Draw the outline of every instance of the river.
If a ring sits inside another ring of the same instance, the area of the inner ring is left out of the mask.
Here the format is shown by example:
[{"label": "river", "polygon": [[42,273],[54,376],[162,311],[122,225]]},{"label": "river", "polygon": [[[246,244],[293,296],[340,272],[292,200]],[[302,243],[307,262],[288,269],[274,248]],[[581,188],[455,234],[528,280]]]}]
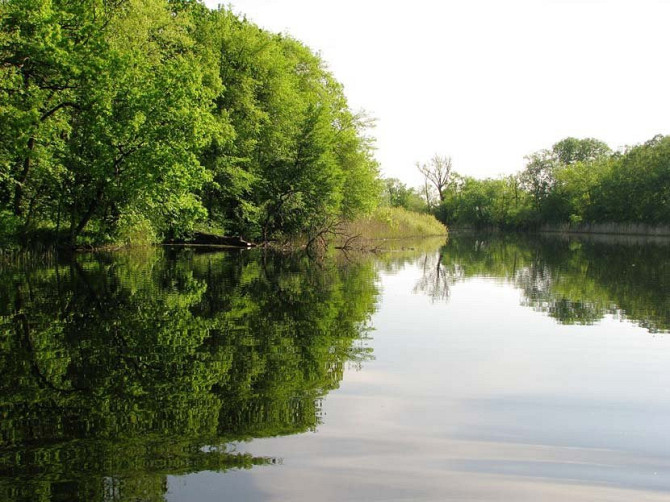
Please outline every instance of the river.
[{"label": "river", "polygon": [[179,248],[17,259],[0,264],[0,501],[444,500],[668,500],[670,488],[670,241],[625,237],[509,236],[454,234],[448,240],[402,243],[393,252],[359,255],[340,251],[316,258],[299,253],[279,254],[259,250],[224,252]]}]

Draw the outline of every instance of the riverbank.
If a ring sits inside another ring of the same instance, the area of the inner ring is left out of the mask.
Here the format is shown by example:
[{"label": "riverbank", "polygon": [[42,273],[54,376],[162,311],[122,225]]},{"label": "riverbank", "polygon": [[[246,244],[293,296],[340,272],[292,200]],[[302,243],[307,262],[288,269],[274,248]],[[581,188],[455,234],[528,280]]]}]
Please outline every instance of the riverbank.
[{"label": "riverbank", "polygon": [[567,223],[563,224],[542,225],[538,230],[542,232],[553,233],[599,234],[614,235],[666,236],[670,238],[670,226],[666,225],[654,226],[636,223],[589,223],[571,224]]},{"label": "riverbank", "polygon": [[585,223],[577,224],[563,223],[561,224],[545,224],[532,228],[514,228],[502,229],[498,227],[450,226],[448,231],[456,232],[509,233],[514,233],[533,234],[538,233],[561,234],[607,235],[636,236],[665,237],[670,237],[670,226],[662,225],[655,226],[642,224],[628,223]]},{"label": "riverbank", "polygon": [[421,237],[447,236],[448,232],[447,227],[430,214],[410,211],[400,207],[383,207],[378,209],[369,216],[361,217],[343,224],[343,232],[350,236],[358,235],[362,238],[369,239],[391,239]]},{"label": "riverbank", "polygon": [[196,232],[190,239],[166,242],[165,245],[201,245],[235,247],[245,248],[259,246],[267,246],[283,249],[297,249],[302,247],[323,246],[333,245],[337,248],[354,249],[368,249],[379,248],[380,241],[432,237],[445,237],[448,233],[447,228],[432,215],[393,207],[380,207],[370,214],[353,220],[335,223],[316,232],[311,236],[306,234],[284,240],[275,240],[268,242],[250,242],[238,237],[219,236],[212,233]]},{"label": "riverbank", "polygon": [[[187,238],[159,240],[156,235],[148,232],[142,227],[127,230],[117,239],[105,242],[96,242],[92,240],[84,239],[76,245],[71,244],[66,234],[47,229],[40,229],[29,233],[6,235],[0,246],[0,250],[4,254],[15,254],[26,250],[43,253],[59,249],[70,251],[106,251],[132,247],[145,247],[155,245],[224,247],[245,248],[266,245],[296,249],[307,245],[311,238],[306,234],[284,241],[256,242],[237,236],[228,236],[215,229],[197,231]],[[382,207],[367,216],[358,218],[352,221],[339,223],[323,231],[323,242],[338,247],[361,247],[363,242],[367,243],[363,247],[377,247],[369,242],[387,239],[402,239],[447,236],[447,228],[430,214],[412,212],[401,208]]]}]

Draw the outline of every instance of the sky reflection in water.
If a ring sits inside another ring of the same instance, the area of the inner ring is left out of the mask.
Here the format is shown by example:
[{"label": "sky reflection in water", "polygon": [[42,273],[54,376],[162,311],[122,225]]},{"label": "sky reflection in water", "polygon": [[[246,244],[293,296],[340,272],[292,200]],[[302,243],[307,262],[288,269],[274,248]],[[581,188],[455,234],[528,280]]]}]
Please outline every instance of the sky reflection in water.
[{"label": "sky reflection in water", "polygon": [[138,258],[127,255],[100,256],[19,269],[3,268],[1,363],[4,370],[0,490],[4,500],[317,500],[662,500],[670,495],[670,337],[668,244],[629,240],[512,239],[455,235],[440,250],[393,253],[385,257],[323,260],[255,254],[160,253]]}]

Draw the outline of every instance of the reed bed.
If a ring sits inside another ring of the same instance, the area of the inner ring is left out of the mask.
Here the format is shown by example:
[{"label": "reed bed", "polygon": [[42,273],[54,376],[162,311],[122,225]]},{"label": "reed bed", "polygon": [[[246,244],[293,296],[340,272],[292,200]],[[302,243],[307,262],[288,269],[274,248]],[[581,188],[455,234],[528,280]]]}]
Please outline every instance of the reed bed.
[{"label": "reed bed", "polygon": [[344,225],[344,233],[350,236],[359,236],[364,239],[372,240],[379,239],[393,239],[438,236],[446,236],[448,232],[446,227],[430,214],[412,212],[402,208],[385,207],[377,209],[371,216],[359,218]]}]

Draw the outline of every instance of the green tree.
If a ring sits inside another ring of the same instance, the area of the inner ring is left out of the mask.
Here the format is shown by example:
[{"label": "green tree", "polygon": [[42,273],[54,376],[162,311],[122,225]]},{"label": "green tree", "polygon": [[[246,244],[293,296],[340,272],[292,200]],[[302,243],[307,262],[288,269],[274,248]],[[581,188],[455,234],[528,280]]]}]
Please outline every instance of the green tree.
[{"label": "green tree", "polygon": [[562,164],[566,165],[578,162],[585,162],[594,161],[609,156],[612,152],[609,146],[605,143],[594,138],[590,138],[578,139],[571,136],[560,141],[552,146],[552,152],[556,159]]},{"label": "green tree", "polygon": [[2,83],[0,94],[0,115],[3,125],[0,137],[1,201],[28,227],[40,202],[46,198],[59,199],[61,185],[67,176],[60,158],[66,149],[66,140],[72,129],[71,115],[82,107],[76,96],[82,92],[86,82],[94,78],[104,67],[103,57],[105,44],[102,34],[109,19],[117,14],[121,3],[86,0],[81,2],[50,0],[14,0],[0,4],[0,75]]},{"label": "green tree", "polygon": [[411,211],[422,212],[428,209],[426,203],[417,192],[415,189],[409,187],[396,178],[388,178],[383,180],[384,187],[383,194],[383,200],[389,207],[401,207]]},{"label": "green tree", "polygon": [[509,176],[496,179],[488,179],[480,180],[470,177],[465,177],[453,172],[452,181],[446,191],[445,199],[436,211],[438,217],[447,224],[455,226],[481,227],[497,227],[501,228],[522,227],[525,223],[530,210],[529,197],[522,187],[518,176]]},{"label": "green tree", "polygon": [[83,231],[94,216],[113,226],[123,211],[138,211],[149,216],[160,231],[172,234],[181,232],[188,228],[188,222],[198,219],[204,213],[194,191],[207,179],[206,172],[198,161],[197,155],[217,130],[210,114],[212,100],[218,91],[218,79],[200,64],[199,56],[189,35],[189,17],[173,11],[161,0],[147,2],[131,1],[123,13],[113,18],[107,26],[105,67],[78,97],[83,106],[75,117],[65,162],[68,167],[67,206],[70,222],[70,233],[73,240]]},{"label": "green tree", "polygon": [[[539,151],[527,157],[527,164],[520,176],[522,187],[531,195],[534,205],[533,223],[579,222],[585,212],[584,208],[575,204],[588,203],[589,198],[586,194],[590,192],[595,174],[585,171],[594,170],[596,176],[602,173],[600,166],[605,165],[612,152],[606,144],[594,138],[579,139],[568,137],[553,145],[552,149]],[[583,174],[581,186],[578,179],[574,175],[577,171]]]},{"label": "green tree", "polygon": [[538,213],[542,211],[543,204],[549,196],[556,182],[555,174],[560,167],[560,163],[550,151],[546,150],[542,150],[526,157],[527,165],[520,175],[521,186],[531,195]]},{"label": "green tree", "polygon": [[295,39],[267,32],[224,9],[211,11],[199,2],[119,0],[10,0],[1,3],[0,63],[0,116],[5,126],[0,133],[0,232],[4,235],[18,228],[68,229],[70,242],[99,242],[144,234],[176,238],[190,232],[198,221],[206,218],[227,232],[269,238],[318,231],[319,227],[373,210],[380,191],[372,140],[366,135],[371,122],[349,109],[342,88],[319,57]]},{"label": "green tree", "polygon": [[370,123],[349,110],[341,87],[326,69],[322,60],[299,42],[291,38],[266,32],[223,8],[210,14],[201,36],[202,42],[212,45],[219,54],[218,65],[224,88],[217,100],[218,113],[231,123],[235,138],[224,143],[214,141],[204,155],[204,162],[212,174],[212,183],[208,184],[203,195],[211,220],[226,229],[253,237],[269,238],[317,229],[334,219],[347,218],[369,211],[375,206],[379,190],[377,165],[372,156],[372,143],[365,133]]},{"label": "green tree", "polygon": [[598,186],[594,188],[593,202],[589,214],[592,220],[632,223],[642,223],[654,225],[670,223],[670,137],[657,136],[644,144],[630,148],[618,157],[614,158],[610,169],[604,172]]}]

